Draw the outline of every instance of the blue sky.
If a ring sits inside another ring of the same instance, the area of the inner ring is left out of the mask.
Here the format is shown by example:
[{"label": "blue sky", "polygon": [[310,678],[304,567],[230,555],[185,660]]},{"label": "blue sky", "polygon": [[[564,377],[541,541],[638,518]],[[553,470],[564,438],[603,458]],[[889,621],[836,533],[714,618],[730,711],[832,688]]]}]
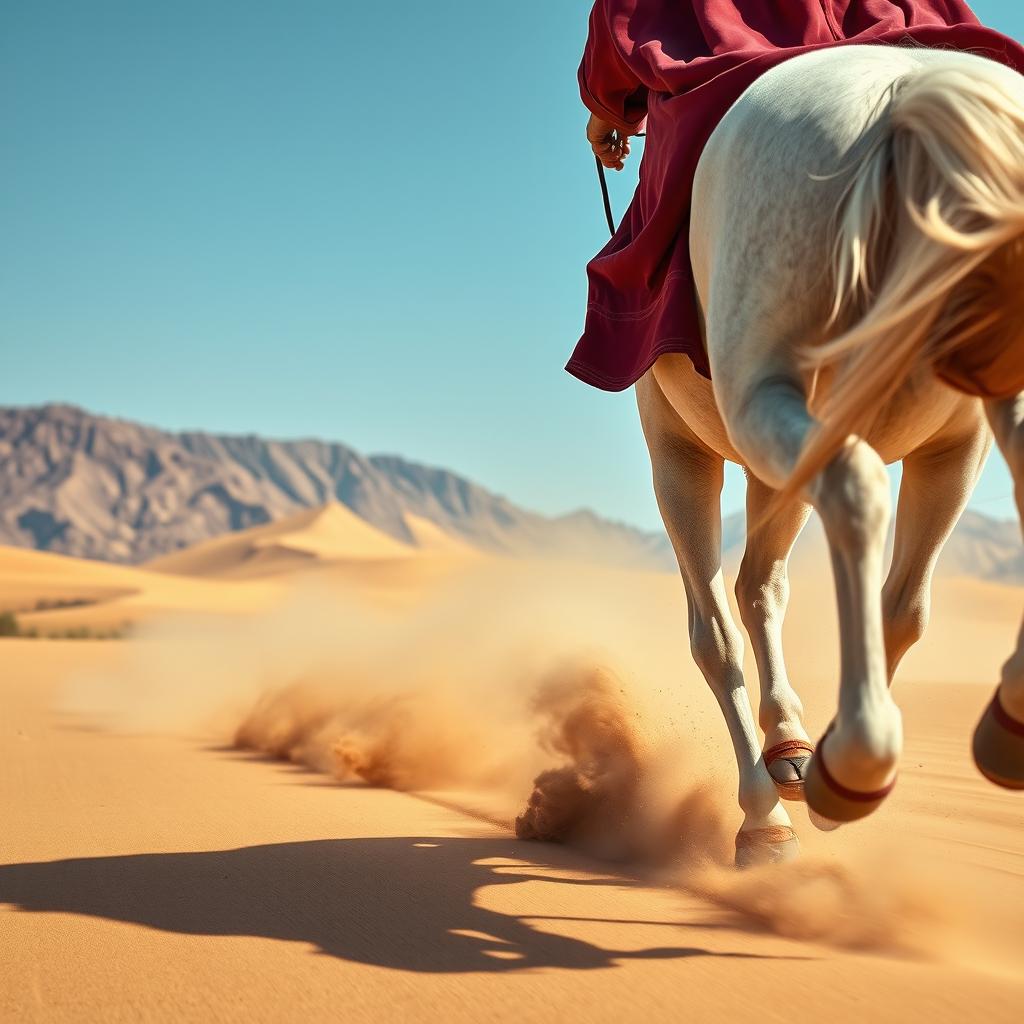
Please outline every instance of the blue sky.
[{"label": "blue sky", "polygon": [[[514,4],[397,0],[385,6],[316,0],[36,3],[14,0],[0,14],[0,305],[0,404],[71,401],[96,411],[170,427],[338,439],[367,452],[389,451],[458,470],[520,502],[553,513],[585,506],[646,527],[659,525],[631,392],[612,396],[586,387],[561,371],[582,325],[585,264],[607,237],[574,78],[590,4],[584,0],[522,0]],[[1009,478],[994,458],[976,497],[976,507],[991,514],[1012,515]],[[974,3],[983,21],[1024,38],[1024,8],[1015,0]],[[615,209],[621,213],[635,184],[635,166],[612,181]],[[727,509],[742,504],[742,487],[733,476],[725,497]]]}]

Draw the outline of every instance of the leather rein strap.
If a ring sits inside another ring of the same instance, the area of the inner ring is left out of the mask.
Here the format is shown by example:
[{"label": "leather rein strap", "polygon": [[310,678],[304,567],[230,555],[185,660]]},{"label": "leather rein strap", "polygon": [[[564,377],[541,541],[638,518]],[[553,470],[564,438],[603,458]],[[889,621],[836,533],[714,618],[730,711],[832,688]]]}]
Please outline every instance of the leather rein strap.
[{"label": "leather rein strap", "polygon": [[[610,234],[614,236],[616,229],[610,199],[605,169],[599,157],[595,153],[595,161],[597,168],[603,202],[604,210]],[[637,137],[645,137],[647,133],[638,133]]]},{"label": "leather rein strap", "polygon": [[615,234],[615,227],[606,177],[604,167],[599,157],[595,155],[595,160],[597,168],[606,219],[611,236]]}]

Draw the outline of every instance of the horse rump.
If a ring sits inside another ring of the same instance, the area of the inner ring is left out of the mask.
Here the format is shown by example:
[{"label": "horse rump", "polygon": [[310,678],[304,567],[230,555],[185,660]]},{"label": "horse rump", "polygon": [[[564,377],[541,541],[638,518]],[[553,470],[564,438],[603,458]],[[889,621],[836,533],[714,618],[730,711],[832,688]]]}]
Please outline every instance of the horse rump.
[{"label": "horse rump", "polygon": [[1024,78],[992,61],[961,54],[944,54],[895,80],[880,101],[874,120],[849,157],[848,178],[831,228],[832,315],[824,339],[808,345],[803,357],[812,369],[835,368],[835,380],[821,412],[821,425],[805,448],[788,487],[795,491],[823,469],[850,434],[866,434],[870,420],[924,362],[951,386],[973,395],[999,399],[1024,391]]}]

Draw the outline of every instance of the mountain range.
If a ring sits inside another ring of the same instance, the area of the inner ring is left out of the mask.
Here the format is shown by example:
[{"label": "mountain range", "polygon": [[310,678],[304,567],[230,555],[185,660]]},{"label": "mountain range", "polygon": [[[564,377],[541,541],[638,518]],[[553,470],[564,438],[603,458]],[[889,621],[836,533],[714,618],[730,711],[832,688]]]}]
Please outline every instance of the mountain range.
[{"label": "mountain range", "polygon": [[557,554],[621,566],[660,569],[675,565],[666,537],[608,521],[586,510],[551,518],[529,511],[455,473],[388,455],[366,456],[341,443],[312,440],[271,440],[252,435],[219,435],[195,431],[173,432],[93,414],[68,405],[0,408],[0,543],[107,561],[139,564],[225,533],[279,520],[299,511],[338,502],[394,539],[416,546],[417,540],[406,519],[414,515],[473,547],[495,553],[544,557]]},{"label": "mountain range", "polygon": [[[253,435],[223,435],[195,431],[173,432],[90,413],[69,405],[0,408],[0,543],[107,561],[136,564],[169,555],[219,535],[286,518],[297,512],[337,502],[397,541],[416,547],[418,540],[409,518],[427,522],[473,548],[506,555],[576,558],[612,566],[672,571],[676,565],[666,536],[608,520],[587,509],[552,518],[530,511],[450,470],[423,465],[394,455],[364,455],[342,443],[317,440],[272,440]],[[1024,582],[1024,559],[1017,524],[970,511],[962,518],[941,559],[944,572],[1006,582]],[[722,528],[727,560],[735,563],[743,545],[743,515],[728,516]],[[810,529],[798,548],[807,554],[821,548],[820,530]]]}]

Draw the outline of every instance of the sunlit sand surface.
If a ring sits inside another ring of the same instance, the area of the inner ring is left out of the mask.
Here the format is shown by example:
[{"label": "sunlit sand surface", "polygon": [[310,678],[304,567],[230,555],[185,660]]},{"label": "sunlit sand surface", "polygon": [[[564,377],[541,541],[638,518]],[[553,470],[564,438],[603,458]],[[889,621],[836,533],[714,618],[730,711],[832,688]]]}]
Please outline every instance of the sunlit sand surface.
[{"label": "sunlit sand surface", "polygon": [[[897,792],[873,818],[828,834],[813,830],[799,806],[793,816],[805,850],[802,862],[738,874],[720,863],[736,825],[732,754],[714,701],[687,658],[682,588],[672,576],[482,558],[424,524],[410,524],[422,547],[408,548],[334,511],[216,541],[138,570],[7,549],[0,550],[0,608],[19,608],[22,626],[44,632],[133,624],[130,640],[0,640],[0,809],[0,1020],[553,1020],[1019,1020],[1024,985],[1024,802],[982,781],[969,759],[969,736],[1014,642],[1024,591],[959,578],[939,581],[928,637],[906,662],[897,686],[908,738]],[[605,728],[620,731],[652,781],[633,817],[591,827],[583,848],[516,841],[510,828],[538,771],[565,763],[566,710],[598,694]],[[835,623],[826,562],[800,562],[786,638],[790,668],[815,735],[827,724],[835,700]],[[614,862],[598,859],[664,822],[681,800],[686,814],[668,831],[669,856]],[[243,725],[252,751],[231,745]],[[367,776],[407,791],[367,785]]]}]

